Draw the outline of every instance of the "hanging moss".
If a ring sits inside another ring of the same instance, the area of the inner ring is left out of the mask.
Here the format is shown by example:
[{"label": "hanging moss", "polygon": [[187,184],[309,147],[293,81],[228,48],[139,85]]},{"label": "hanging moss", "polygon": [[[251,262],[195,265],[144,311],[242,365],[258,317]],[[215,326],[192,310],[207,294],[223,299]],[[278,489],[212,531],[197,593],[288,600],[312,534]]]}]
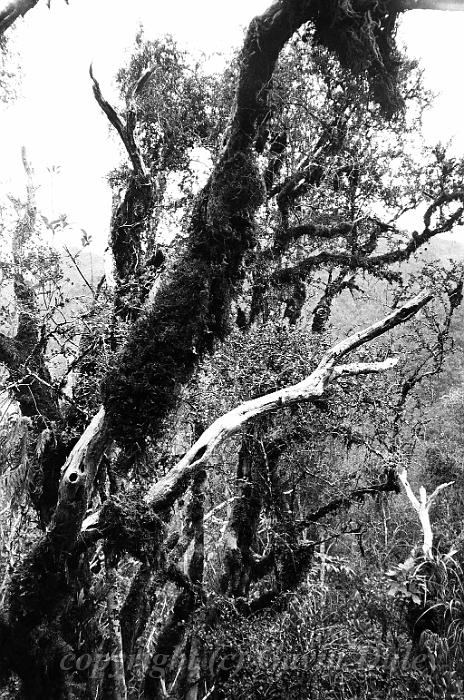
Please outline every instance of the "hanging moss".
[{"label": "hanging moss", "polygon": [[392,116],[402,108],[403,103],[398,86],[399,71],[402,64],[395,42],[395,28],[399,12],[391,10],[391,3],[386,0],[317,0],[312,18],[315,29],[315,40],[335,53],[343,66],[357,73],[367,72],[373,96],[387,118]]},{"label": "hanging moss", "polygon": [[254,243],[253,217],[264,196],[264,188],[251,150],[223,156],[209,182],[197,200],[185,249],[167,282],[158,292],[155,305],[135,323],[127,343],[119,355],[115,367],[107,375],[102,385],[102,391],[112,437],[126,447],[142,447],[147,433],[158,438],[167,414],[176,404],[178,388],[189,379],[201,355],[213,348],[215,339],[221,339],[227,334],[230,303],[241,279],[243,255]]}]

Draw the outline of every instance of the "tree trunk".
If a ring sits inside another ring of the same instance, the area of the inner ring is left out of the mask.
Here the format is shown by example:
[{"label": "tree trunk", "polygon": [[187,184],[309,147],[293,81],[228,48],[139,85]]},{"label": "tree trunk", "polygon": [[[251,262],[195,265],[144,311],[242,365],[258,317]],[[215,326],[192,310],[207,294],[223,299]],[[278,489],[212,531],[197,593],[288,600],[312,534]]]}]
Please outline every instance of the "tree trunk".
[{"label": "tree trunk", "polygon": [[238,497],[233,506],[231,517],[224,535],[224,570],[221,585],[222,591],[229,596],[238,597],[247,597],[251,580],[251,574],[253,566],[252,548],[255,544],[256,533],[261,510],[263,482],[259,480],[263,478],[262,461],[262,455],[257,454],[259,448],[256,444],[256,433],[250,436],[244,435],[238,459],[237,480],[239,487]]},{"label": "tree trunk", "polygon": [[106,589],[107,612],[109,632],[109,646],[111,658],[111,672],[109,676],[111,680],[113,700],[127,700],[127,689],[125,677],[125,671],[124,654],[121,630],[120,615],[120,608],[118,599],[117,584],[116,562],[114,560],[114,555],[108,552],[105,556]]}]

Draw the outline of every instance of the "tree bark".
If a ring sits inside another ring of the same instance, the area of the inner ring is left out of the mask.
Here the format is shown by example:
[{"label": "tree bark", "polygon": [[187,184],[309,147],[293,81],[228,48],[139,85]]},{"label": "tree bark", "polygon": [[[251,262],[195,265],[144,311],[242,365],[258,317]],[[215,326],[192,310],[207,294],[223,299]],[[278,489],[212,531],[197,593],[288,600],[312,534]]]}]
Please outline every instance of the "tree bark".
[{"label": "tree bark", "polygon": [[235,597],[247,597],[251,580],[251,574],[253,566],[252,548],[255,543],[256,532],[258,525],[262,502],[262,496],[259,478],[263,476],[263,456],[257,454],[259,448],[256,444],[254,435],[244,435],[238,458],[237,480],[239,488],[238,498],[234,503],[231,516],[224,534],[223,574],[221,584],[222,591],[227,595]]},{"label": "tree bark", "polygon": [[420,521],[423,533],[423,544],[422,548],[425,559],[433,559],[433,532],[430,520],[430,509],[440,492],[455,482],[451,482],[440,484],[428,498],[424,487],[420,487],[419,492],[419,500],[414,494],[407,478],[407,470],[405,469],[399,474],[399,478],[404,487],[407,497],[414,509],[417,513]]},{"label": "tree bark", "polygon": [[106,592],[107,612],[109,632],[110,637],[109,642],[111,657],[111,680],[113,700],[127,700],[127,689],[125,677],[124,651],[122,641],[120,615],[120,608],[118,600],[116,567],[113,555],[110,553],[106,553],[105,558]]},{"label": "tree bark", "polygon": [[58,502],[54,516],[46,532],[13,574],[5,596],[5,602],[0,634],[6,642],[1,645],[3,662],[17,673],[23,682],[26,698],[47,697],[54,700],[61,700],[66,684],[66,675],[60,667],[60,661],[69,650],[61,637],[59,630],[59,618],[67,601],[73,590],[74,583],[72,573],[79,565],[73,552],[87,507],[89,492],[100,460],[107,445],[107,437],[104,424],[104,413],[101,409],[72,451],[64,467]]},{"label": "tree bark", "polygon": [[28,11],[36,6],[39,0],[16,0],[12,2],[7,2],[3,8],[0,8],[0,36],[21,16],[24,16]]}]

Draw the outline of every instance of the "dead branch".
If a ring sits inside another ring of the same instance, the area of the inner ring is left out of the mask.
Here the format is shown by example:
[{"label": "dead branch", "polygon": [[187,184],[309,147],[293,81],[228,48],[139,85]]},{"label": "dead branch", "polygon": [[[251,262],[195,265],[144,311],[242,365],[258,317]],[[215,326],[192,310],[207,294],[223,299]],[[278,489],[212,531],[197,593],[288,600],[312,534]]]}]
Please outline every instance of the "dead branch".
[{"label": "dead branch", "polygon": [[[111,124],[116,130],[119,135],[131,161],[135,174],[140,176],[144,179],[148,177],[148,172],[141,153],[135,139],[135,133],[136,122],[134,105],[132,103],[128,109],[125,123],[111,105],[103,96],[100,86],[94,75],[92,65],[90,65],[89,72],[92,82],[93,93],[97,102],[107,117]],[[134,89],[133,97],[135,98],[140,80]]]},{"label": "dead branch", "polygon": [[[171,506],[175,501],[187,488],[194,475],[203,468],[216,448],[235,433],[247,422],[256,417],[299,403],[319,400],[332,381],[344,376],[356,376],[386,371],[394,367],[398,361],[395,357],[383,361],[366,363],[356,362],[341,365],[337,364],[344,356],[410,319],[432,299],[432,295],[424,290],[383,319],[341,341],[325,353],[315,370],[305,379],[299,383],[243,403],[218,419],[204,432],[179,462],[162,478],[151,487],[145,499],[160,512]],[[83,435],[71,454],[68,463],[69,474],[73,478],[66,477],[68,482],[85,484],[85,477],[79,470],[79,458],[76,449],[81,441],[84,447],[87,443],[86,432],[92,433],[95,438],[100,431],[106,431],[104,408],[102,408]],[[87,516],[82,523],[82,532],[98,530],[99,512]]]},{"label": "dead branch", "polygon": [[15,0],[15,1],[7,3],[5,7],[0,10],[0,36],[20,17],[25,15],[28,11],[36,6],[39,0]]},{"label": "dead branch", "polygon": [[449,482],[439,485],[430,496],[427,497],[426,489],[422,486],[419,489],[419,500],[415,495],[411,487],[407,477],[407,470],[405,469],[399,474],[399,478],[404,487],[408,499],[419,517],[423,533],[423,549],[424,557],[428,559],[432,558],[433,534],[430,518],[430,509],[439,494],[446,488],[455,483]]},{"label": "dead branch", "polygon": [[147,499],[158,510],[163,510],[171,505],[185,489],[193,476],[207,461],[216,447],[238,431],[243,424],[254,418],[297,403],[313,401],[321,398],[329,384],[336,378],[349,375],[354,376],[385,371],[396,365],[397,361],[393,357],[382,362],[364,363],[358,362],[342,365],[337,365],[344,356],[385,333],[415,315],[433,297],[429,292],[423,291],[394,312],[383,319],[341,341],[326,353],[315,370],[304,380],[294,385],[258,398],[245,402],[218,419],[206,430],[184,457],[168,474],[151,487]]}]

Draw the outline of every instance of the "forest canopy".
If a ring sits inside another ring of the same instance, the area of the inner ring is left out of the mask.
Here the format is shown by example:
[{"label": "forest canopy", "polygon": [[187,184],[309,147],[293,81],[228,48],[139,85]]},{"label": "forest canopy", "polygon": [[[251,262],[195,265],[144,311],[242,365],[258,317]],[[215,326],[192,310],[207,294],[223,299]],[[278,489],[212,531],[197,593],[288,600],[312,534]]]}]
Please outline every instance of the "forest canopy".
[{"label": "forest canopy", "polygon": [[[22,148],[25,197],[0,196],[1,249],[0,594],[0,698],[246,700],[265,698],[463,698],[462,472],[463,249],[449,238],[462,230],[464,215],[464,162],[441,143],[426,146],[421,137],[422,120],[434,97],[425,89],[421,66],[396,44],[396,29],[403,12],[418,9],[462,10],[461,3],[396,0],[279,0],[250,22],[242,45],[222,72],[213,73],[169,36],[150,40],[140,28],[126,64],[113,67],[119,96],[113,101],[92,64],[87,81],[109,131],[119,139],[125,159],[107,176],[113,197],[109,244],[112,271],[91,265],[89,235],[82,229],[81,245],[57,250],[55,235],[70,228],[66,211],[51,221],[40,208],[39,182],[27,150]],[[8,38],[17,20],[39,3],[19,0],[0,7],[1,99],[13,99]]]}]

